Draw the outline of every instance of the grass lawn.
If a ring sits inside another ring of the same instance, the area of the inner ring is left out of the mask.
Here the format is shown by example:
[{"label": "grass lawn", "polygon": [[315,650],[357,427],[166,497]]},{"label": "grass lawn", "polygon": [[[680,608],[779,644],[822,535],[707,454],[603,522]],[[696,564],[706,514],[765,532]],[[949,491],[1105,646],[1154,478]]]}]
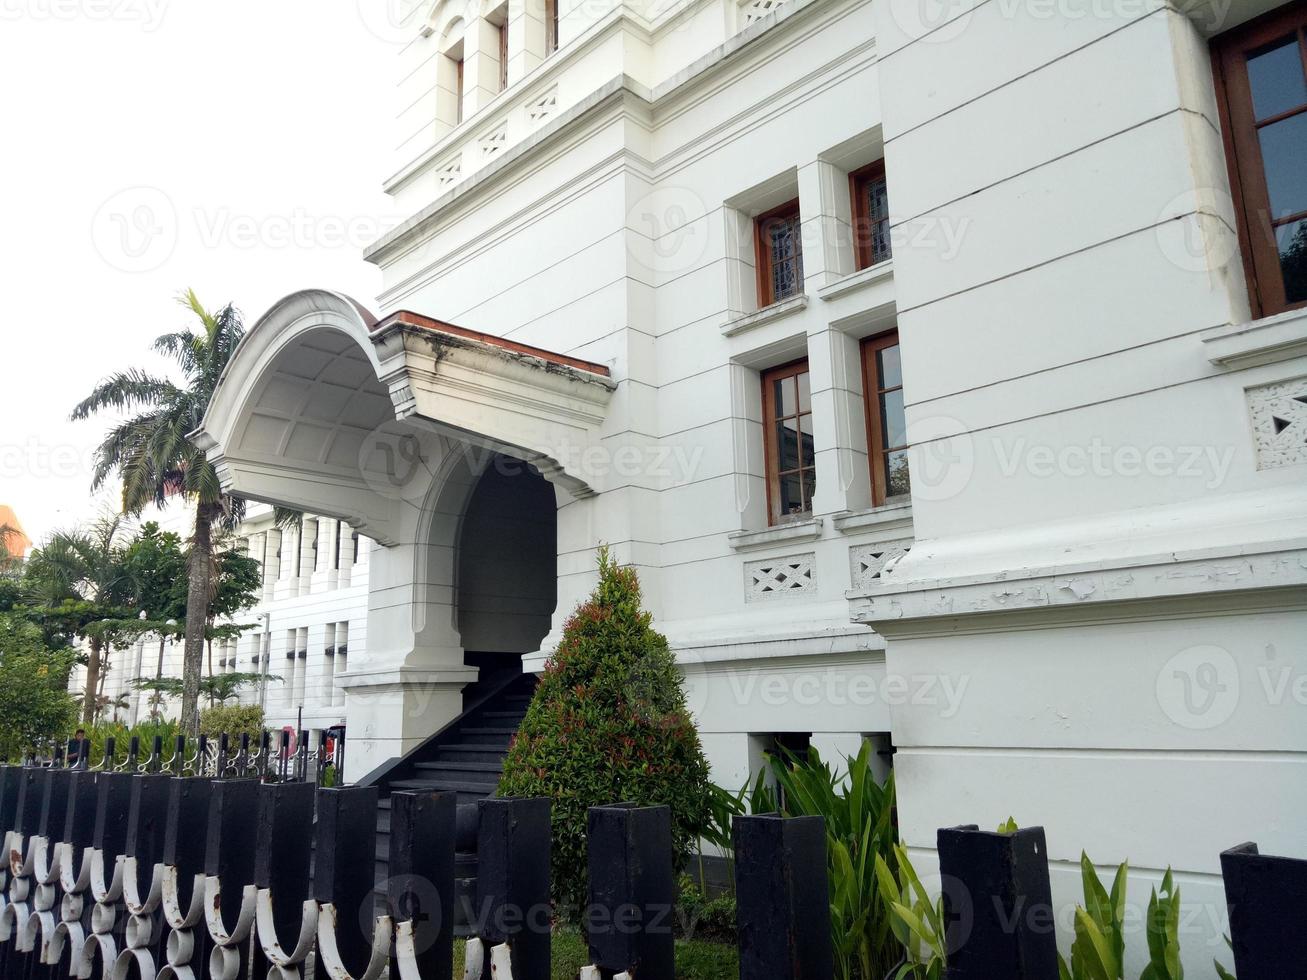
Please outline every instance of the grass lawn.
[{"label": "grass lawn", "polygon": [[[676,945],[676,980],[738,980],[738,956],[734,946],[698,941],[678,941]],[[580,970],[590,962],[586,945],[579,932],[571,929],[562,929],[554,931],[552,946],[553,980],[576,980]],[[453,978],[461,980],[464,961],[464,944],[462,940],[455,940]]]}]

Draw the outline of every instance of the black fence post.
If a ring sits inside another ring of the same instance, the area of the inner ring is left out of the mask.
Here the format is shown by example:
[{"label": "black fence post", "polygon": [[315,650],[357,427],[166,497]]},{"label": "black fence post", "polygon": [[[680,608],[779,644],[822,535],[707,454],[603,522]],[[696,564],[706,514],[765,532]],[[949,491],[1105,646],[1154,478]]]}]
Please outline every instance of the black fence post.
[{"label": "black fence post", "polygon": [[[207,838],[204,829],[209,818],[214,784],[205,777],[181,777],[171,778],[163,854],[164,876],[162,898],[164,919],[172,932],[167,948],[167,967],[160,969],[160,975],[185,976],[188,972],[197,977],[203,977],[207,954],[207,934],[204,930],[204,894],[203,879]],[[178,758],[185,752],[183,743],[179,748]]]},{"label": "black fence post", "polygon": [[[64,894],[60,909],[60,920],[55,932],[56,937],[50,951],[49,961],[55,965],[55,975],[62,980],[70,975],[81,958],[89,923],[90,911],[85,899],[90,879],[89,853],[93,845],[100,773],[80,767],[72,776],[65,822],[61,838],[62,850],[60,869],[60,884]],[[83,760],[89,750],[89,742],[83,749]]]},{"label": "black fence post", "polygon": [[234,980],[248,976],[254,908],[246,898],[246,889],[254,884],[257,841],[258,782],[254,780],[233,780],[214,783],[206,830],[204,869],[206,877],[206,914],[209,937],[214,943],[210,956],[207,974],[213,980]]},{"label": "black fence post", "polygon": [[[133,777],[126,848],[125,852],[129,860],[124,872],[124,896],[130,917],[126,925],[125,938],[127,948],[119,956],[116,970],[120,976],[130,976],[130,967],[134,963],[141,978],[153,977],[157,973],[165,943],[165,926],[156,897],[152,894],[155,866],[162,863],[165,841],[171,777],[165,774],[154,772]],[[156,761],[161,747],[161,737],[155,736],[154,757]]]},{"label": "black fence post", "polygon": [[733,829],[741,980],[829,980],[833,977],[826,843],[824,820],[818,816],[787,818],[769,815],[735,818]]},{"label": "black fence post", "polygon": [[[106,976],[111,973],[124,940],[125,928],[121,895],[114,887],[114,871],[119,858],[125,855],[129,825],[131,796],[135,777],[126,772],[110,772],[97,775],[94,826],[92,834],[92,863],[89,887],[96,904],[91,911],[90,923],[91,931],[85,941],[82,954],[83,974]],[[101,964],[98,974],[94,968],[97,957]]]},{"label": "black fence post", "polygon": [[592,963],[605,974],[627,972],[644,980],[674,980],[675,952],[673,931],[675,892],[671,812],[668,806],[644,807],[622,804],[588,809],[587,838],[589,884],[589,904],[583,917]]},{"label": "black fence post", "polygon": [[987,980],[998,975],[1010,980],[1056,980],[1058,973],[1057,950],[1045,835],[1042,827],[1023,828],[1011,833],[981,831],[975,825],[941,829],[936,833],[947,921],[948,980]]},{"label": "black fence post", "polygon": [[[550,801],[546,798],[529,799],[488,799],[479,801],[477,901],[476,935],[489,947],[506,943],[510,951],[513,980],[549,980],[551,974],[550,891]],[[491,948],[487,948],[484,976],[489,976]]]},{"label": "black fence post", "polygon": [[[317,790],[318,817],[314,896],[320,907],[330,905],[335,912],[323,909],[319,914],[329,916],[325,927],[333,930],[339,963],[352,976],[362,976],[370,962],[373,939],[375,912],[374,906],[376,831],[378,792],[376,786]],[[335,976],[330,951],[318,948],[319,960],[325,962],[329,976]]]},{"label": "black fence post", "polygon": [[390,796],[391,803],[387,896],[392,917],[396,920],[396,955],[390,965],[390,980],[410,980],[451,976],[455,907],[454,879],[457,793],[395,793]]},{"label": "black fence post", "polygon": [[1261,855],[1256,844],[1249,842],[1222,852],[1221,863],[1227,901],[1235,973],[1240,980],[1279,980],[1283,978],[1307,976],[1307,929],[1303,926],[1307,911],[1307,860]]},{"label": "black fence post", "polygon": [[[37,887],[33,895],[32,919],[28,923],[31,940],[37,953],[36,961],[46,966],[35,971],[39,976],[50,976],[50,953],[59,919],[58,905],[60,877],[55,859],[67,821],[68,809],[74,771],[70,769],[46,770],[42,795],[41,812],[36,833],[38,839],[33,870]],[[37,932],[30,932],[34,923]]]},{"label": "black fence post", "polygon": [[254,955],[253,977],[264,977],[269,972],[264,957],[273,961],[284,973],[296,971],[303,957],[295,954],[308,951],[297,948],[303,922],[304,904],[309,898],[313,835],[314,786],[304,783],[261,784],[259,796],[255,883],[259,891],[259,902],[271,902],[270,918],[273,935],[267,935],[261,923],[258,930],[259,943]]}]

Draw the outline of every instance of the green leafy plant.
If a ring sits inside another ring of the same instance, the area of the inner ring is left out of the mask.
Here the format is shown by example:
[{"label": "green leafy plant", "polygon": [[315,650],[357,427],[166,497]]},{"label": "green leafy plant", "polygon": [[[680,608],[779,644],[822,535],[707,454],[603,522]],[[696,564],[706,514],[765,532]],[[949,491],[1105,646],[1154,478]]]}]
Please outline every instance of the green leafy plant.
[{"label": "green leafy plant", "polygon": [[897,876],[881,855],[876,856],[875,871],[879,886],[879,897],[886,911],[891,930],[904,951],[904,961],[893,974],[894,980],[942,980],[947,966],[946,925],[943,896],[933,901],[917,875],[904,848],[896,844],[892,850],[897,870]]},{"label": "green leafy plant", "polygon": [[[1224,967],[1220,962],[1214,959],[1214,967],[1219,979],[1220,980],[1236,980],[1235,975]],[[1230,939],[1227,935],[1225,938],[1227,946],[1233,947]]]},{"label": "green leafy plant", "polygon": [[686,708],[683,681],[665,637],[652,628],[650,614],[641,610],[641,592],[635,570],[620,567],[606,549],[599,549],[599,584],[567,621],[559,647],[546,666],[524,720],[509,749],[498,791],[500,797],[550,797],[552,805],[552,872],[554,896],[561,917],[576,915],[587,895],[586,823],[588,807],[626,801],[642,805],[668,805],[672,813],[674,850],[681,866],[687,863],[709,807],[708,768],[696,730]]},{"label": "green leafy plant", "polygon": [[221,705],[202,711],[200,722],[200,733],[215,739],[224,733],[232,737],[234,744],[238,744],[240,735],[249,734],[252,747],[257,748],[257,742],[265,727],[263,709],[257,705]]},{"label": "green leafy plant", "polygon": [[1124,958],[1124,933],[1123,929],[1128,863],[1122,863],[1117,870],[1110,893],[1105,890],[1090,859],[1082,852],[1081,862],[1082,882],[1085,904],[1075,909],[1074,936],[1069,963],[1059,955],[1059,974],[1062,980],[1123,980]]},{"label": "green leafy plant", "polygon": [[1015,833],[1019,829],[1018,825],[1013,817],[1009,816],[1006,821],[998,825],[996,832],[1003,834],[1010,834]]},{"label": "green leafy plant", "polygon": [[730,855],[729,817],[737,815],[780,812],[787,816],[822,816],[826,826],[832,938],[837,974],[842,980],[880,980],[898,956],[885,907],[879,902],[876,857],[894,866],[894,791],[892,777],[883,785],[876,783],[870,770],[871,742],[865,742],[857,755],[844,758],[845,768],[839,772],[824,762],[816,749],[810,748],[805,757],[783,752],[769,758],[768,768],[734,794],[718,789],[713,793],[713,827],[704,837]]},{"label": "green leafy plant", "polygon": [[1160,895],[1157,889],[1152,889],[1147,912],[1147,940],[1149,951],[1149,963],[1141,975],[1140,980],[1182,980],[1184,974],[1180,959],[1180,948],[1178,931],[1180,912],[1180,893],[1173,883],[1171,870],[1168,866],[1162,881]]},{"label": "green leafy plant", "polygon": [[733,895],[725,894],[709,898],[692,877],[682,874],[678,881],[676,908],[678,935],[684,938],[733,943],[737,942],[736,901]]}]

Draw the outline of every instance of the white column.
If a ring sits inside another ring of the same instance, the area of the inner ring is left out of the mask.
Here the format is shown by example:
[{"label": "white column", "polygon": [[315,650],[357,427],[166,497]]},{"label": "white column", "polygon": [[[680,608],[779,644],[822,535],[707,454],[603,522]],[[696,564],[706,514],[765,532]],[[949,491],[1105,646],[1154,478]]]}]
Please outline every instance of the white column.
[{"label": "white column", "polygon": [[508,83],[513,85],[534,70],[545,59],[545,39],[544,6],[542,0],[524,0],[524,2],[513,2],[509,4],[508,45]]},{"label": "white column", "polygon": [[300,537],[299,594],[305,595],[310,593],[312,589],[314,571],[316,563],[316,550],[318,530],[318,519],[311,517],[303,517]]},{"label": "white column", "polygon": [[299,557],[299,526],[291,526],[281,531],[279,553],[278,574],[274,589],[274,598],[279,599],[290,597],[298,594],[298,581],[295,574],[296,564]]},{"label": "white column", "polygon": [[463,85],[463,118],[468,119],[495,98],[499,91],[499,39],[497,27],[480,17],[475,17],[468,22],[464,36],[463,56],[464,62]]},{"label": "white column", "polygon": [[275,584],[279,575],[279,563],[278,552],[281,536],[280,531],[274,528],[260,535],[263,540],[263,545],[261,551],[262,573],[262,601],[267,602],[273,599],[275,591]]},{"label": "white column", "polygon": [[356,562],[354,532],[352,527],[342,522],[339,526],[339,558],[337,564],[337,581],[340,588],[348,587],[351,583],[352,570]]},{"label": "white column", "polygon": [[320,517],[317,521],[317,539],[316,560],[312,582],[312,592],[319,592],[335,588],[339,582],[335,566],[336,550],[336,535],[340,522],[333,518]]},{"label": "white column", "polygon": [[800,168],[798,173],[805,279],[808,292],[812,292],[856,270],[848,173],[826,161],[815,161]]},{"label": "white column", "polygon": [[337,623],[336,638],[335,675],[333,681],[332,704],[337,705],[343,705],[345,701],[345,691],[340,682],[340,677],[348,671],[349,622]]}]

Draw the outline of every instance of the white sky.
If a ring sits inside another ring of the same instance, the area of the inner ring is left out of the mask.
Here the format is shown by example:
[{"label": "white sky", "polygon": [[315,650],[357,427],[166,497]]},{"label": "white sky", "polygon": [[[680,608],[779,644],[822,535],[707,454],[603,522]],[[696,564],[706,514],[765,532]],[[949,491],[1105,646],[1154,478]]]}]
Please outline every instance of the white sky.
[{"label": "white sky", "polygon": [[32,539],[95,516],[98,506],[88,500],[90,457],[106,423],[67,421],[71,408],[107,371],[132,366],[165,367],[148,349],[153,337],[186,324],[190,315],[174,302],[178,291],[192,286],[211,309],[232,300],[251,324],[278,297],[311,285],[345,291],[374,309],[381,276],[361,258],[361,249],[397,219],[380,187],[390,161],[397,34],[385,22],[389,0],[0,0],[0,311],[0,501],[11,504]]}]

